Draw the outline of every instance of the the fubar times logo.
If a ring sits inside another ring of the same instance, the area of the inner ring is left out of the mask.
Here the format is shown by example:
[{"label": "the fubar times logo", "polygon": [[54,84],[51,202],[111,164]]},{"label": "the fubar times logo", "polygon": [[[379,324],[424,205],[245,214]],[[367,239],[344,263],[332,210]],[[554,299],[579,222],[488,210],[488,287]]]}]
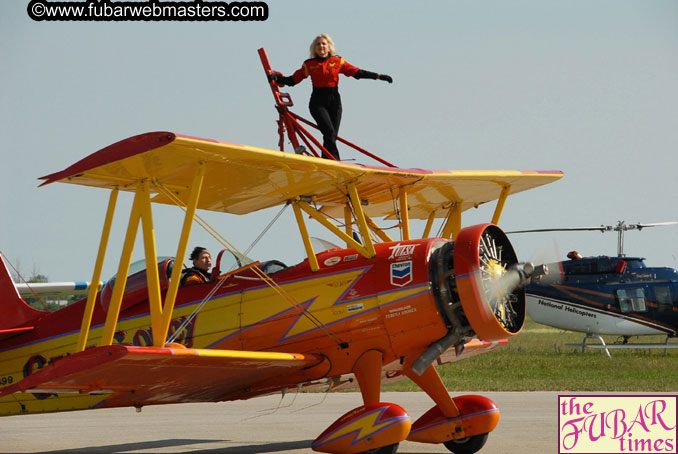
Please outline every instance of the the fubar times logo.
[{"label": "the fubar times logo", "polygon": [[584,454],[612,454],[645,453],[657,454],[676,453],[678,448],[676,423],[678,407],[678,395],[558,395],[559,454],[571,453]]}]

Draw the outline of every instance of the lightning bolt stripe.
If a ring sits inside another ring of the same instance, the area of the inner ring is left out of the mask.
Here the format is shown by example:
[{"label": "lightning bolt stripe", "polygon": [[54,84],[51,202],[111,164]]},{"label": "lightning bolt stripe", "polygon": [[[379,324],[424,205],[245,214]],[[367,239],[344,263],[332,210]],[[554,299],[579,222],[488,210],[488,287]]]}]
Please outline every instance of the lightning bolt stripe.
[{"label": "lightning bolt stripe", "polygon": [[398,416],[385,419],[382,420],[382,416],[390,407],[384,406],[375,409],[341,426],[321,439],[315,441],[312,445],[312,449],[316,449],[322,446],[336,441],[344,437],[353,437],[351,447],[367,438],[375,435],[396,424],[410,419],[410,416]]},{"label": "lightning bolt stripe", "polygon": [[354,287],[360,280],[366,272],[370,270],[373,266],[368,266],[361,269],[357,268],[354,270],[361,270],[361,272],[342,294],[341,294],[333,305],[348,304],[357,300],[342,301],[346,296],[350,290],[354,288]]},{"label": "lightning bolt stripe", "polygon": [[253,328],[256,328],[260,323],[264,323],[275,319],[279,317],[282,317],[291,312],[298,309],[300,307],[305,309],[307,307],[313,302],[315,298],[307,301],[299,304],[297,307],[290,307],[282,311],[265,318],[256,323],[235,331],[220,339],[212,343],[205,347],[206,349],[212,348],[236,335]]},{"label": "lightning bolt stripe", "polygon": [[[371,265],[360,269],[345,270],[314,277],[285,282],[282,286],[286,287],[291,284],[297,283],[359,271],[355,278],[339,296],[328,307],[341,306],[350,303],[355,303],[373,299],[377,301],[385,296],[395,296],[399,294],[403,296],[366,309],[357,311],[341,318],[332,320],[324,326],[331,326],[377,310],[429,292],[430,283],[426,283],[389,290],[367,296],[346,301],[341,301],[372,266]],[[238,330],[233,331],[227,335],[202,348],[212,348],[246,330],[252,329],[263,323],[285,316],[299,308],[310,309],[319,295],[307,299],[296,307],[287,307],[277,312],[269,314],[265,317]],[[309,329],[305,329],[300,325],[303,315],[301,311],[290,327],[281,338],[279,342],[286,341],[321,329],[315,326]],[[22,345],[24,347],[78,334],[80,330],[76,330],[37,340]],[[209,301],[224,299],[242,293],[242,290],[214,295]],[[174,310],[186,308],[199,304],[202,300],[186,302],[176,306]],[[148,317],[148,314],[142,314],[119,319],[120,323]],[[269,288],[267,284],[259,287],[247,289],[246,293],[250,294],[254,290],[258,289],[262,290]],[[104,323],[91,326],[91,330],[103,328]],[[0,349],[0,352],[14,348],[10,347],[6,349]],[[416,292],[420,288],[424,289]]]},{"label": "lightning bolt stripe", "polygon": [[461,415],[453,418],[441,420],[432,424],[426,425],[412,430],[410,434],[415,434],[438,426],[466,419],[473,417],[492,413],[500,411],[497,409],[491,409],[487,410],[478,412],[465,415]]},{"label": "lightning bolt stripe", "polygon": [[[301,283],[322,278],[326,278],[338,275],[360,271],[361,272],[356,279],[357,280],[373,266],[371,265],[367,265],[369,266],[353,268],[346,270],[338,270],[333,272],[310,276],[305,277],[282,282],[279,282],[279,285],[287,286],[292,284]],[[270,284],[262,283],[262,285],[247,288],[244,292],[248,292],[270,288]],[[237,291],[225,294],[221,294],[214,297],[213,299],[234,294],[235,293],[240,293],[244,290],[237,290]]]},{"label": "lightning bolt stripe", "polygon": [[[411,294],[406,295],[402,297],[374,307],[366,310],[362,310],[348,316],[337,319],[329,323],[324,324],[325,327],[329,327],[378,310],[401,302],[427,293],[430,291],[427,284],[423,284],[415,287],[410,287],[400,291],[405,292],[417,287],[426,286],[426,290]],[[278,342],[288,341],[311,333],[320,329],[319,326],[308,330],[304,330],[292,335],[288,335],[292,330],[297,327],[299,322],[304,314],[300,314],[292,324],[285,334],[281,338]],[[394,293],[390,291],[388,292],[381,293],[376,296]],[[372,296],[368,298],[375,298]]]},{"label": "lightning bolt stripe", "polygon": [[[408,299],[417,297],[430,292],[428,283],[401,289],[391,290],[367,297],[354,300],[352,302],[373,298],[377,296],[389,295],[395,293],[407,293],[418,288],[425,287],[424,290],[395,299],[367,310],[362,310],[348,316],[337,319],[324,325],[326,327],[335,325],[365,314],[393,305],[400,303]],[[256,328],[259,324],[267,322],[283,316],[296,310],[300,307],[306,309],[312,305],[315,300],[315,297],[300,304],[296,307],[291,307],[277,313],[271,315],[255,323],[236,331],[213,342],[204,348],[213,348],[226,340],[247,330]],[[300,312],[283,336],[280,338],[279,343],[293,339],[320,330],[320,328],[316,327],[290,335],[290,332],[296,327],[304,314]]]},{"label": "lightning bolt stripe", "polygon": [[[57,339],[80,334],[80,329],[61,333],[53,336],[37,339],[33,341],[22,344],[21,348],[27,347],[33,345],[51,341]],[[149,313],[143,313],[138,315],[130,316],[119,319],[119,324],[130,321],[150,317]],[[175,310],[192,306],[196,306],[202,302],[202,300],[196,300],[177,305],[175,306]],[[228,297],[242,292],[241,290],[236,292],[231,292],[224,294],[217,295],[209,299],[209,301]],[[101,329],[105,326],[105,322],[98,324],[93,324],[90,329],[90,333],[97,329]],[[17,348],[12,346],[4,349],[0,349],[0,353]],[[292,310],[295,308],[291,308],[288,310]],[[232,333],[229,337],[236,333]]]}]

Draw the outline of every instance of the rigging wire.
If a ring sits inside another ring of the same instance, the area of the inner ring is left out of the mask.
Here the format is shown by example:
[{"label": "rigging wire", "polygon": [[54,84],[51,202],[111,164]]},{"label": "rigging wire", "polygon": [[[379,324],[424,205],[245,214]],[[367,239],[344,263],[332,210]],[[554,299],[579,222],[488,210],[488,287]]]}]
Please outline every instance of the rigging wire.
[{"label": "rigging wire", "polygon": [[436,236],[437,237],[441,237],[446,223],[444,219],[443,221],[439,226]]},{"label": "rigging wire", "polygon": [[227,279],[223,279],[218,281],[218,282],[203,299],[198,305],[184,321],[172,334],[167,341],[168,344],[174,342],[184,330],[191,324],[193,320],[206,304],[211,300],[214,295]]},{"label": "rigging wire", "polygon": [[246,257],[250,252],[263,237],[274,224],[283,213],[289,205],[288,201],[277,214],[262,231],[259,235],[245,251],[244,254]]},{"label": "rigging wire", "polygon": [[[328,327],[306,308],[301,306],[292,296],[275,282],[271,277],[255,265],[251,269],[256,274],[280,296],[292,306],[297,309],[313,324],[335,342],[342,347],[346,343],[340,338]],[[196,222],[225,247],[233,251],[240,259],[245,259],[244,255],[215,229],[210,225],[196,213],[195,216]],[[183,202],[171,191],[165,187],[162,183],[154,179],[153,184],[176,205],[185,212],[187,209]]]}]

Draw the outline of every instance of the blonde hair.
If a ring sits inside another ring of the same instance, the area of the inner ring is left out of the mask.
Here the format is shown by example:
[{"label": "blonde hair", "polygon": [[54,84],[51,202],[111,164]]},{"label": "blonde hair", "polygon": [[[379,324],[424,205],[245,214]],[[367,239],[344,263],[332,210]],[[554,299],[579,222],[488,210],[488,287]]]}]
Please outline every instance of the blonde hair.
[{"label": "blonde hair", "polygon": [[335,47],[332,39],[329,35],[325,34],[321,34],[316,36],[312,42],[310,46],[310,58],[314,58],[318,56],[315,52],[315,47],[317,43],[320,39],[324,39],[327,41],[329,50],[329,55],[332,56],[336,55]]}]

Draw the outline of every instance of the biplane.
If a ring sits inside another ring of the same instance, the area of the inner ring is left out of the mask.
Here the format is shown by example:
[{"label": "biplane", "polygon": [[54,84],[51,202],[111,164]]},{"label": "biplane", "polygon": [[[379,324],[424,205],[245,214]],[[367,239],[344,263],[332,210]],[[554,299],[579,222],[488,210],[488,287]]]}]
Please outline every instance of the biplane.
[{"label": "biplane", "polygon": [[[52,313],[36,310],[23,302],[1,259],[0,386],[0,415],[6,415],[176,403],[228,401],[323,386],[333,389],[359,387],[364,404],[337,418],[311,445],[315,451],[334,453],[395,453],[401,440],[444,444],[455,454],[479,451],[499,420],[499,410],[490,399],[476,395],[450,396],[434,367],[497,348],[521,330],[525,315],[525,295],[520,285],[533,271],[529,265],[519,263],[510,242],[497,225],[508,196],[561,179],[560,171],[437,171],[357,164],[163,132],[152,132],[128,138],[93,153],[60,172],[43,177],[43,185],[59,182],[109,190],[110,194],[91,283],[100,281],[118,195],[121,190],[135,194],[116,275],[101,286],[91,285],[87,297]],[[217,256],[211,282],[181,287],[180,278],[193,223],[205,224],[198,212],[202,210],[240,216],[284,204],[292,207],[306,259],[290,266],[276,256],[252,261],[234,249],[218,231],[214,235],[226,246]],[[432,400],[432,409],[413,422],[407,411],[395,403],[380,401],[380,384],[410,377]],[[183,223],[174,258],[157,255],[152,208],[153,204],[173,204],[183,210]],[[462,228],[462,211],[497,200],[491,223]],[[343,245],[316,251],[305,224],[312,219]],[[130,264],[140,225],[145,258],[139,265]],[[393,239],[377,222],[380,218],[398,220],[399,236]],[[416,238],[410,227],[410,219],[428,220],[422,237]],[[441,235],[429,236],[435,221],[441,221]]]}]

